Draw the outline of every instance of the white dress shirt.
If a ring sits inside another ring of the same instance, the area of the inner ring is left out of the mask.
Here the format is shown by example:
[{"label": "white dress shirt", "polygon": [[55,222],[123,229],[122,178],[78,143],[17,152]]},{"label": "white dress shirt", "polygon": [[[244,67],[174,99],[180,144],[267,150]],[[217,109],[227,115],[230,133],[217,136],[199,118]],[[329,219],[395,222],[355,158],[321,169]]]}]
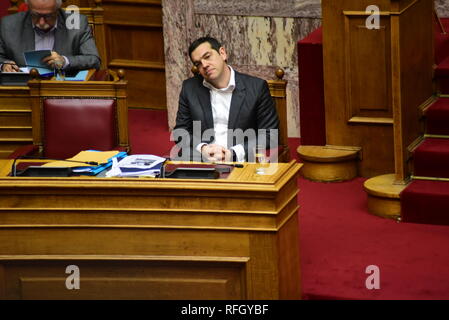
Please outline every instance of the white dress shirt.
[{"label": "white dress shirt", "polygon": [[[35,50],[53,50],[55,38],[55,34],[57,26],[57,20],[55,24],[55,25],[52,29],[47,32],[45,32],[33,25],[33,28],[35,36]],[[61,57],[63,57],[65,61],[63,69],[64,69],[69,65],[69,61],[67,57],[63,56]]]},{"label": "white dress shirt", "polygon": [[[231,72],[230,80],[226,88],[216,89],[212,84],[203,79],[203,85],[210,90],[210,96],[212,109],[214,128],[214,141],[211,143],[220,145],[228,149],[227,140],[228,124],[232,95],[235,88],[235,73],[232,67],[228,66]],[[233,146],[229,149],[234,150],[238,162],[243,162],[245,158],[245,151],[243,145],[239,144],[239,145]],[[196,148],[197,152],[201,152],[201,147],[206,143],[201,143]]]}]

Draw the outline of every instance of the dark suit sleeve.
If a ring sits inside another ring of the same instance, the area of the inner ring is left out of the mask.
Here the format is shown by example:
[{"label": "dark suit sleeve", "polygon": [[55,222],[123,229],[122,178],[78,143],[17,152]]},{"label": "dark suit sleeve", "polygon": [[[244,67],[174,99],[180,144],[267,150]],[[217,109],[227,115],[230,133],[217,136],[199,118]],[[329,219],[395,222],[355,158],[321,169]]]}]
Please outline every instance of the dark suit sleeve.
[{"label": "dark suit sleeve", "polygon": [[257,95],[256,110],[256,126],[254,129],[256,130],[257,138],[248,140],[244,142],[245,155],[246,161],[254,161],[253,156],[255,146],[260,145],[265,146],[266,149],[274,148],[278,148],[278,139],[279,121],[274,101],[270,94],[269,88],[267,83],[264,79],[257,83],[256,91]]},{"label": "dark suit sleeve", "polygon": [[4,19],[1,19],[0,22],[0,64],[1,64],[5,61],[9,60],[6,54],[6,47],[3,38],[4,27],[3,24]]},{"label": "dark suit sleeve", "polygon": [[67,57],[70,63],[68,68],[69,70],[73,69],[80,70],[94,68],[99,70],[101,62],[99,55],[91,30],[86,17],[84,15],[80,15],[80,21],[79,40],[77,54],[72,55]]},{"label": "dark suit sleeve", "polygon": [[189,132],[190,133],[192,133],[192,117],[191,117],[189,105],[186,93],[185,82],[182,84],[182,88],[179,96],[178,111],[177,110],[176,124],[174,129],[183,129]]},{"label": "dark suit sleeve", "polygon": [[[190,160],[201,161],[201,157],[200,153],[195,150],[194,141],[201,141],[201,137],[197,136],[194,140],[193,119],[191,113],[191,108],[190,103],[186,86],[186,82],[183,82],[182,88],[180,93],[176,120],[176,124],[173,131],[173,135],[174,139],[179,151],[178,154],[179,160],[183,160],[190,161]],[[201,132],[196,133],[201,135]]]}]

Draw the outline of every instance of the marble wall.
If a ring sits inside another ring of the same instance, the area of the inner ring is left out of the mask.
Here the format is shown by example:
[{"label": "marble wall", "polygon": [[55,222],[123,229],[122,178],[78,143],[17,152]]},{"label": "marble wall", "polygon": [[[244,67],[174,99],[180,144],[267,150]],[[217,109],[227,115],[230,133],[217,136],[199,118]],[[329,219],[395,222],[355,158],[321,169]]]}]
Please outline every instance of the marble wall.
[{"label": "marble wall", "polygon": [[[210,35],[222,41],[227,50],[229,57],[229,63],[237,70],[267,79],[274,79],[274,69],[279,66],[285,70],[285,75],[284,79],[288,80],[287,94],[288,98],[287,108],[288,114],[288,133],[290,137],[299,137],[299,101],[297,47],[297,41],[304,38],[312,31],[321,25],[321,0],[166,0],[162,0],[165,47],[167,91],[167,105],[170,129],[174,127],[178,102],[178,97],[183,80],[191,76],[191,63],[188,57],[187,50],[190,42],[201,36]],[[449,17],[449,0],[435,0],[437,12],[442,17]]]},{"label": "marble wall", "polygon": [[435,7],[437,12],[440,17],[449,17],[449,0],[435,0]]},{"label": "marble wall", "polygon": [[321,13],[320,0],[244,0],[163,0],[165,50],[166,58],[167,99],[170,127],[174,127],[178,101],[178,96],[182,81],[191,76],[190,70],[191,64],[187,54],[187,49],[190,42],[201,36],[210,35],[220,40],[227,50],[229,57],[228,61],[236,70],[266,79],[275,79],[274,70],[278,67],[284,68],[285,74],[284,79],[288,80],[288,131],[290,137],[299,137],[299,98],[296,42],[321,25]]}]

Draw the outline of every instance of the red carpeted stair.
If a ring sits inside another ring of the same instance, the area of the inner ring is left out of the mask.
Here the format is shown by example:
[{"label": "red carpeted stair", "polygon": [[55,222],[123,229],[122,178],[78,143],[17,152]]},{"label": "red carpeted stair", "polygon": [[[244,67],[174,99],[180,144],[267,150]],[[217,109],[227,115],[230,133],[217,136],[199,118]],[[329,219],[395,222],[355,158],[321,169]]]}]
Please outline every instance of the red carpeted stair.
[{"label": "red carpeted stair", "polygon": [[[425,111],[424,118],[426,122],[426,133],[424,141],[413,151],[412,159],[413,163],[413,180],[401,194],[401,211],[402,221],[427,224],[449,225],[449,98],[441,96]],[[441,94],[449,94],[449,33],[443,33],[449,31],[449,18],[441,18],[443,31],[437,22],[435,26],[435,62],[437,66],[435,70],[435,81]]]},{"label": "red carpeted stair", "polygon": [[438,135],[445,135],[449,136],[449,98],[441,98],[441,97],[427,109],[426,114],[426,130],[427,134]]},{"label": "red carpeted stair", "polygon": [[440,18],[443,27],[443,31],[437,22],[435,25],[435,62],[436,66],[435,73],[435,79],[439,85],[439,91],[444,94],[449,94],[449,18]]},{"label": "red carpeted stair", "polygon": [[410,222],[419,223],[432,224],[449,225],[449,182],[443,181],[414,180],[401,195],[401,201],[403,220]]},{"label": "red carpeted stair", "polygon": [[425,114],[426,122],[426,133],[429,135],[442,135],[438,138],[431,138],[427,137],[413,152],[413,175],[415,178],[405,190],[401,193],[401,213],[403,222],[449,225],[449,181],[436,181],[436,179],[445,178],[449,180],[449,98],[440,98],[428,108]]},{"label": "red carpeted stair", "polygon": [[426,138],[414,152],[413,158],[414,168],[414,175],[417,176],[430,177],[445,178],[449,178],[449,139]]}]

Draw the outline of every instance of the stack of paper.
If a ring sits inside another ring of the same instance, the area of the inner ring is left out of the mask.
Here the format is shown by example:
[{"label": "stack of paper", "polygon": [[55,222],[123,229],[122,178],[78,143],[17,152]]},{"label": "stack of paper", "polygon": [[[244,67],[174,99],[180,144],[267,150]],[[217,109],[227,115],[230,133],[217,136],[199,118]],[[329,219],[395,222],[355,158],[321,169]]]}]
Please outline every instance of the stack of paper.
[{"label": "stack of paper", "polygon": [[[75,156],[66,160],[70,160],[68,161],[63,160],[59,161],[50,162],[42,166],[53,167],[71,167],[73,168],[72,172],[77,173],[81,175],[95,175],[112,166],[112,159],[120,160],[127,156],[127,152],[113,151],[103,151],[90,150],[86,151],[82,151]],[[96,165],[90,165],[86,162],[94,162],[99,163]]]},{"label": "stack of paper", "polygon": [[120,161],[116,159],[112,159],[112,167],[110,171],[106,173],[106,177],[116,177],[139,176],[144,176],[155,177],[159,175],[161,170],[162,166],[166,159],[161,157],[156,156],[152,155],[142,154],[140,155],[133,155],[126,157]]}]

